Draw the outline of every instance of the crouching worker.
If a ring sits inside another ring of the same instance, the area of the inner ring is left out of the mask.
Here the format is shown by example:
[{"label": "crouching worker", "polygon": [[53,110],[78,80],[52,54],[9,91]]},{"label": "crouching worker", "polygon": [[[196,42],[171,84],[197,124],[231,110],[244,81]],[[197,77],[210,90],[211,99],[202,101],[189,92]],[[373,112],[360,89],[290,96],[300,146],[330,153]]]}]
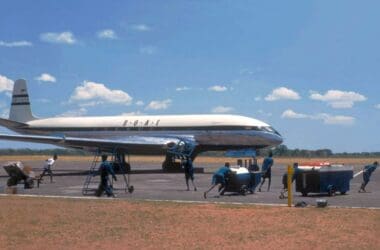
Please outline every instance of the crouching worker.
[{"label": "crouching worker", "polygon": [[[283,187],[283,188],[280,194],[279,198],[281,199],[288,198],[285,196],[288,191],[288,175],[287,170],[283,175],[282,179]],[[293,173],[291,181],[293,183],[296,178],[297,178],[298,170],[298,163],[294,163],[293,166]]]},{"label": "crouching worker", "polygon": [[100,197],[103,193],[104,192],[106,193],[108,197],[115,197],[112,186],[110,184],[109,175],[111,174],[113,179],[117,182],[117,179],[113,170],[111,163],[107,161],[107,155],[102,155],[102,162],[99,168],[99,170],[101,181],[99,185],[98,189],[96,192],[96,196]]},{"label": "crouching worker", "polygon": [[213,174],[212,181],[212,186],[205,192],[204,193],[204,197],[206,200],[207,196],[207,195],[215,186],[219,185],[218,191],[219,189],[219,194],[223,193],[226,186],[226,179],[227,175],[231,172],[230,167],[230,165],[227,161],[224,166],[219,169]]},{"label": "crouching worker", "polygon": [[360,187],[359,192],[366,192],[365,188],[369,181],[370,181],[370,177],[372,174],[376,169],[378,165],[378,162],[376,161],[372,164],[368,165],[363,168],[363,182]]}]

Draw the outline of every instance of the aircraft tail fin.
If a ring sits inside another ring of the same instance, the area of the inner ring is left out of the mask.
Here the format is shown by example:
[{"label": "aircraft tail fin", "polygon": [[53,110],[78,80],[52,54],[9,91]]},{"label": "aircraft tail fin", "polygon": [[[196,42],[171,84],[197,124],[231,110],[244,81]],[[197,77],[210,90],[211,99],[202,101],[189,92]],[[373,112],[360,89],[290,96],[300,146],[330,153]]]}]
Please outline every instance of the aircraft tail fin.
[{"label": "aircraft tail fin", "polygon": [[31,109],[27,87],[26,81],[23,79],[19,79],[15,81],[12,96],[12,101],[10,110],[9,119],[16,122],[23,123],[36,119],[33,115]]}]

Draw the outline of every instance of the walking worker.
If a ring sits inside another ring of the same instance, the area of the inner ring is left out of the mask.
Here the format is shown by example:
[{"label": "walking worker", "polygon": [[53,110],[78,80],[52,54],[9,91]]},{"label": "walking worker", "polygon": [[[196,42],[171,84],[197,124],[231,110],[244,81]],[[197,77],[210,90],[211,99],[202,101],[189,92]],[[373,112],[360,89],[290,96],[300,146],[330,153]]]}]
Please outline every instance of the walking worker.
[{"label": "walking worker", "polygon": [[212,186],[205,192],[204,193],[204,197],[206,200],[208,192],[210,192],[215,186],[219,185],[218,191],[219,189],[219,194],[223,193],[224,190],[226,186],[226,178],[231,171],[230,169],[230,165],[227,161],[224,166],[220,168],[213,174],[212,181]]},{"label": "walking worker", "polygon": [[[282,199],[286,198],[285,195],[288,190],[288,172],[286,171],[283,175],[282,179],[283,187],[283,188],[280,194],[279,198]],[[293,173],[291,181],[293,183],[296,178],[297,178],[298,170],[298,163],[294,163],[293,166]]]},{"label": "walking worker", "polygon": [[48,173],[50,177],[50,181],[52,184],[53,180],[53,174],[51,169],[55,164],[58,158],[57,154],[54,154],[53,157],[46,160],[44,165],[42,174],[40,176],[38,181],[41,182],[42,182],[42,179],[45,174]]},{"label": "walking worker", "polygon": [[99,168],[99,170],[101,181],[97,190],[96,194],[99,198],[104,192],[106,193],[108,197],[116,197],[113,193],[113,189],[110,184],[109,175],[111,174],[113,179],[117,182],[117,179],[112,166],[110,162],[106,161],[108,156],[104,154],[103,156],[102,154],[102,162]]},{"label": "walking worker", "polygon": [[187,187],[187,191],[189,191],[189,179],[191,179],[192,184],[194,188],[194,191],[197,191],[197,189],[194,183],[194,169],[192,161],[190,157],[186,157],[183,163],[184,170],[185,174],[185,178]]},{"label": "walking worker", "polygon": [[273,156],[272,152],[269,152],[268,157],[265,158],[262,165],[262,171],[263,175],[262,177],[262,181],[259,188],[259,192],[261,192],[261,188],[265,182],[265,179],[268,178],[268,187],[267,191],[271,190],[270,189],[271,181],[271,167],[272,167],[274,162],[272,156],[273,158]]},{"label": "walking worker", "polygon": [[360,187],[359,192],[366,192],[365,188],[369,181],[370,181],[370,177],[372,174],[376,169],[378,165],[378,162],[376,161],[372,164],[368,165],[363,168],[363,182]]}]

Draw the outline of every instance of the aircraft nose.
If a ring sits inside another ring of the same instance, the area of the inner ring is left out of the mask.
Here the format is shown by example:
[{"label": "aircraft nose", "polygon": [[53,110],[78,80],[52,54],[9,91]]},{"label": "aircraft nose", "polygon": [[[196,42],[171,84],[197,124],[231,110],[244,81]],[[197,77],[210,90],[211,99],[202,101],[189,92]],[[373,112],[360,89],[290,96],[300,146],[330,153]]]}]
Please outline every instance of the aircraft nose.
[{"label": "aircraft nose", "polygon": [[282,144],[283,142],[283,137],[281,135],[277,135],[277,134],[272,137],[273,144],[278,145]]}]

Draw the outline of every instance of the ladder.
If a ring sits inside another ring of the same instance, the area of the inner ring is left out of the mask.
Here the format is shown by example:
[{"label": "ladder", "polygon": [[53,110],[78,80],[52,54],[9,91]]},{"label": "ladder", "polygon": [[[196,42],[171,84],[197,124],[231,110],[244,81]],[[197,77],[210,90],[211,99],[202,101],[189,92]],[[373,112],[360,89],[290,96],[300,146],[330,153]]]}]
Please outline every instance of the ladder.
[{"label": "ladder", "polygon": [[[124,158],[124,154],[119,154],[117,150],[114,150],[111,156],[111,163],[115,166],[119,166],[119,171],[115,171],[115,175],[120,174],[123,176],[123,180],[122,187],[117,187],[112,178],[110,178],[111,182],[110,184],[113,188],[113,190],[124,190],[127,194],[127,192],[131,193],[135,190],[133,186],[129,185],[130,179],[129,173],[131,169],[128,169],[126,165],[127,163],[122,161],[121,156]],[[82,190],[82,195],[95,195],[97,190],[100,183],[100,177],[94,178],[97,175],[99,175],[99,167],[101,162],[100,157],[100,152],[96,152],[88,174],[86,177]]]},{"label": "ladder", "polygon": [[97,189],[100,182],[100,179],[96,180],[94,178],[98,173],[99,158],[100,154],[97,152],[96,154],[95,152],[94,158],[91,164],[90,169],[87,176],[86,177],[82,190],[82,194],[85,195],[95,195]]}]

